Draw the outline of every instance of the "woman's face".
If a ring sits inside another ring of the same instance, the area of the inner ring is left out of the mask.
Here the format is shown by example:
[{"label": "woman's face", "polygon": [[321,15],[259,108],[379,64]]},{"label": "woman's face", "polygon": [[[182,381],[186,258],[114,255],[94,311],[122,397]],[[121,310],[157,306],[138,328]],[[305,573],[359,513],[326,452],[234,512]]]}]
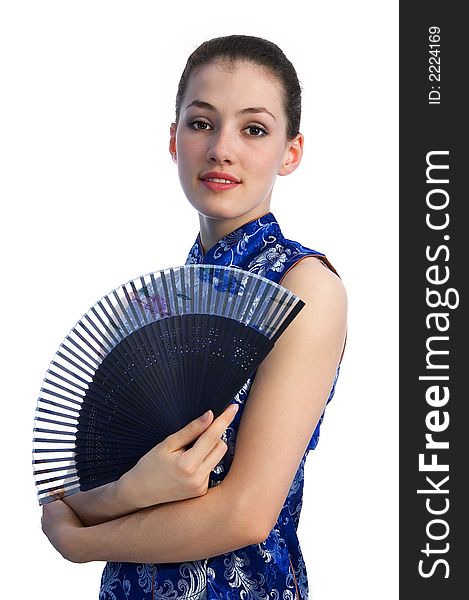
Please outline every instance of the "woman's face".
[{"label": "woman's face", "polygon": [[170,152],[178,166],[179,178],[185,194],[196,210],[204,216],[218,219],[255,218],[264,214],[270,210],[270,199],[276,175],[287,175],[297,167],[301,159],[303,137],[299,134],[295,140],[287,140],[286,134],[287,124],[283,109],[281,84],[253,63],[237,63],[232,69],[219,62],[205,65],[191,75],[181,107],[178,126],[171,126]]}]

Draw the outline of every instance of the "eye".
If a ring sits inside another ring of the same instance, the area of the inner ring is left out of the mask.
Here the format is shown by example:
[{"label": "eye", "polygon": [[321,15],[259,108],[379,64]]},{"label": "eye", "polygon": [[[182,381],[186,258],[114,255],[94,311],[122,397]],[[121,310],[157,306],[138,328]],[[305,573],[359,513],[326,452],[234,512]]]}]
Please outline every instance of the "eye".
[{"label": "eye", "polygon": [[195,120],[188,123],[189,127],[195,130],[199,131],[203,131],[207,130],[211,128],[210,124],[205,121],[199,120]]},{"label": "eye", "polygon": [[249,125],[242,131],[247,131],[250,137],[263,137],[267,135],[269,135],[268,134],[265,128],[259,125]]}]

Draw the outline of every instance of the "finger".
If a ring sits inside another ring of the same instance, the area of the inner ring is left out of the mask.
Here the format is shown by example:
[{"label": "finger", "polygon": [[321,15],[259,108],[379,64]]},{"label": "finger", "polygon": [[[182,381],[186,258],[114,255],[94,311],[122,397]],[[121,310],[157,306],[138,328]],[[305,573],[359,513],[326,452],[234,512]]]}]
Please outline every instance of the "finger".
[{"label": "finger", "polygon": [[185,460],[189,460],[195,464],[201,464],[215,447],[224,431],[225,431],[232,421],[238,410],[238,405],[233,403],[229,405],[221,415],[217,417],[206,431],[202,433],[193,446],[193,447],[185,452]]},{"label": "finger", "polygon": [[203,462],[201,466],[204,471],[211,472],[218,464],[222,459],[226,452],[228,448],[227,444],[223,440],[219,439],[218,442],[212,450],[207,456]]},{"label": "finger", "polygon": [[173,434],[167,437],[165,441],[168,445],[170,451],[172,451],[185,447],[196,439],[209,427],[213,420],[213,413],[210,409],[200,417],[192,421],[187,425]]}]

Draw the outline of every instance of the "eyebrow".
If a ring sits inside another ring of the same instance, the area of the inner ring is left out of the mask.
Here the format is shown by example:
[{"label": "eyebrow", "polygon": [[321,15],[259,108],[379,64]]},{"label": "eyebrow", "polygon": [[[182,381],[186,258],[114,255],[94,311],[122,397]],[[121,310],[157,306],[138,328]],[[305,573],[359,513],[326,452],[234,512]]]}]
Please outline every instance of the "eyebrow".
[{"label": "eyebrow", "polygon": [[[274,120],[276,120],[275,116],[268,110],[264,107],[248,107],[250,108],[245,108],[238,111],[238,114],[249,114],[266,113],[270,115]],[[193,106],[200,108],[206,109],[212,111],[216,111],[215,107],[209,103],[204,101],[198,100],[194,100],[185,107],[185,110]]]}]

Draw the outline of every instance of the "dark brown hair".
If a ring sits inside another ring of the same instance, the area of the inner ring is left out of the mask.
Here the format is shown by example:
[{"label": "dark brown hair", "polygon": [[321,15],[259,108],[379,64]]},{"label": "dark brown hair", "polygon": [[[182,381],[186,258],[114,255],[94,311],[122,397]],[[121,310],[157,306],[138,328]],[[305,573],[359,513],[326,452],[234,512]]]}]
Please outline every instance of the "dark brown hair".
[{"label": "dark brown hair", "polygon": [[214,38],[204,42],[194,50],[188,59],[179,83],[176,99],[176,124],[179,120],[181,105],[185,95],[190,76],[199,68],[205,65],[219,60],[233,65],[237,62],[247,61],[265,69],[266,73],[275,77],[282,85],[284,93],[283,101],[285,114],[287,121],[287,139],[293,139],[299,133],[301,114],[301,87],[294,67],[279,47],[274,43],[259,37],[244,35],[231,35],[227,36]]}]

